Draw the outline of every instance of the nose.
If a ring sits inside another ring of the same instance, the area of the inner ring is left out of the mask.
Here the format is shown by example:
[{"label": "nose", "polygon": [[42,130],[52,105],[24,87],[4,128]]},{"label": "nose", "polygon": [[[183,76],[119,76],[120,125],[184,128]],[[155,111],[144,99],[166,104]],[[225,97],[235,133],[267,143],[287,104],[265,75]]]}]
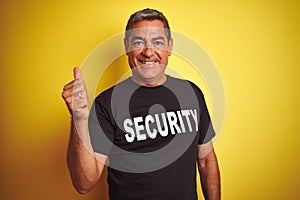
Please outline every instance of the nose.
[{"label": "nose", "polygon": [[147,47],[143,48],[143,55],[147,57],[152,57],[154,53],[154,48],[152,47]]}]

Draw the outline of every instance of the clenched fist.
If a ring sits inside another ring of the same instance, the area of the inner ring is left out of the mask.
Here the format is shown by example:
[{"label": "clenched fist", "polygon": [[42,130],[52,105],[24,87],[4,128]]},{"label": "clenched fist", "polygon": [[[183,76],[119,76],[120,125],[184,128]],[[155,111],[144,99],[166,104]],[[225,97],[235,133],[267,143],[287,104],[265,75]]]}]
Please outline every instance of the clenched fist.
[{"label": "clenched fist", "polygon": [[89,116],[88,101],[88,99],[86,87],[84,81],[82,80],[82,76],[81,71],[79,67],[75,67],[73,70],[74,78],[74,80],[65,85],[63,89],[62,96],[74,120],[87,120]]}]

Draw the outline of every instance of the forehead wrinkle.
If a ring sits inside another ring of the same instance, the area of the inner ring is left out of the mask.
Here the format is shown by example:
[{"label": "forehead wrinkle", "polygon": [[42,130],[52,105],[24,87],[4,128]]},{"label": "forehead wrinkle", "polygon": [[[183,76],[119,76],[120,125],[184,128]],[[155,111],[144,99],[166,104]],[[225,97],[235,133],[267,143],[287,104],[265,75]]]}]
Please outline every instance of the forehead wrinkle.
[{"label": "forehead wrinkle", "polygon": [[146,27],[144,28],[139,28],[130,30],[130,32],[131,32],[129,37],[130,37],[132,41],[135,38],[143,38],[143,40],[150,39],[148,40],[152,40],[154,39],[150,37],[161,38],[166,39],[166,34],[163,28],[155,27]]}]

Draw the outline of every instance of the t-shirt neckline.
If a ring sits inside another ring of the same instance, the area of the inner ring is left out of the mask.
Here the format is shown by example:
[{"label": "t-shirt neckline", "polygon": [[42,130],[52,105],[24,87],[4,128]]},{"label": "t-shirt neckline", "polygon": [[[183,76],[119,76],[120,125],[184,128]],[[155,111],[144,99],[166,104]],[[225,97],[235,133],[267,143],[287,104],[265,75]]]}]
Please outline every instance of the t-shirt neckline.
[{"label": "t-shirt neckline", "polygon": [[130,80],[132,84],[138,87],[138,88],[142,88],[149,89],[149,90],[159,88],[165,86],[169,81],[170,76],[168,75],[166,75],[166,79],[163,83],[159,85],[153,86],[140,85],[132,80],[132,77],[129,77]]}]

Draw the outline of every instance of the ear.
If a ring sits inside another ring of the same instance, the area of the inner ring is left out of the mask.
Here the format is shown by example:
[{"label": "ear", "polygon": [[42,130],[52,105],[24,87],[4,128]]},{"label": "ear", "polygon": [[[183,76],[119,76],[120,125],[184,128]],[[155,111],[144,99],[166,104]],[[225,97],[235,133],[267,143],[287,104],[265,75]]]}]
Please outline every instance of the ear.
[{"label": "ear", "polygon": [[125,49],[126,53],[125,51],[126,55],[128,55],[129,48],[127,39],[125,37],[123,40]]},{"label": "ear", "polygon": [[168,46],[168,51],[169,53],[168,52],[169,56],[172,54],[173,46],[173,39],[171,38],[168,43],[169,43]]}]

